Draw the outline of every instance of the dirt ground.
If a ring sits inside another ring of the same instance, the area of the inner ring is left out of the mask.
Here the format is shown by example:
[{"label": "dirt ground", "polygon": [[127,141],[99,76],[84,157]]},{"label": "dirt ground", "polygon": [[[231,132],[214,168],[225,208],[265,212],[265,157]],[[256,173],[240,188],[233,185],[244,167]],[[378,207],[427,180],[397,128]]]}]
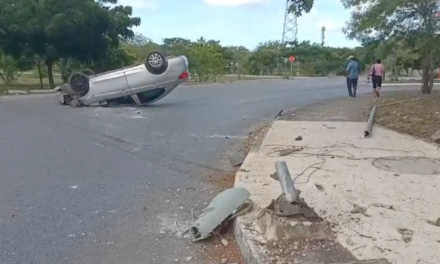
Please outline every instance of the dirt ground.
[{"label": "dirt ground", "polygon": [[328,100],[286,113],[279,119],[284,120],[328,121],[341,121],[366,122],[374,105],[378,106],[375,122],[378,125],[420,138],[427,141],[432,142],[431,136],[440,129],[440,91],[434,91],[432,95],[424,96],[417,90],[411,91],[388,92],[381,93],[381,98],[372,98],[371,94],[363,95],[353,99],[347,98],[340,98]]}]

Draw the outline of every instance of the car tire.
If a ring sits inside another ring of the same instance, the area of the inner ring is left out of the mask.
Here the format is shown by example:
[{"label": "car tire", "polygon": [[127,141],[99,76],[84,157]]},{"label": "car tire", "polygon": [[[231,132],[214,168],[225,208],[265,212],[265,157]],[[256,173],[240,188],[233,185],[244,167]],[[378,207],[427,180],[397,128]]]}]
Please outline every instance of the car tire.
[{"label": "car tire", "polygon": [[89,69],[84,69],[80,71],[82,72],[81,73],[85,74],[87,76],[92,76],[97,74],[93,73],[95,72]]},{"label": "car tire", "polygon": [[165,72],[168,66],[168,62],[166,57],[164,53],[162,52],[156,51],[152,51],[147,57],[145,64],[145,66],[148,71],[153,74],[161,74]]},{"label": "car tire", "polygon": [[69,79],[69,83],[70,87],[74,92],[78,93],[85,94],[89,91],[90,85],[88,76],[85,74],[80,72],[76,72],[71,75]]}]

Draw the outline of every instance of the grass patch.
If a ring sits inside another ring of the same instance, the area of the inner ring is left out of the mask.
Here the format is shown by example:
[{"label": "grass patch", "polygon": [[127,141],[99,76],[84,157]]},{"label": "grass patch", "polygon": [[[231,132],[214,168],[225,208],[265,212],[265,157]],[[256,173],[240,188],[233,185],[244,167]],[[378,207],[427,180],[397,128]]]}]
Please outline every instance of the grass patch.
[{"label": "grass patch", "polygon": [[[41,90],[40,81],[37,74],[35,77],[33,74],[21,74],[15,81],[9,84],[4,83],[0,83],[0,93],[3,94],[7,92],[9,90],[26,90],[24,91],[33,90]],[[50,89],[49,83],[47,78],[43,78],[43,89]],[[56,85],[62,83],[61,76],[54,75],[54,81]]]},{"label": "grass patch", "polygon": [[218,76],[216,77],[216,81],[212,80],[204,82],[200,82],[196,81],[193,79],[188,81],[187,84],[188,85],[206,84],[213,83],[229,83],[237,81],[261,80],[263,80],[285,79],[286,78],[282,76],[273,76],[245,75],[241,75],[240,77],[237,75],[224,75],[222,76]]},{"label": "grass patch", "polygon": [[397,131],[430,141],[433,134],[440,129],[440,104],[438,103],[440,100],[440,91],[435,91],[430,95],[403,95],[387,99],[381,99],[378,105],[382,105],[378,110],[377,116],[375,121],[380,125]]}]

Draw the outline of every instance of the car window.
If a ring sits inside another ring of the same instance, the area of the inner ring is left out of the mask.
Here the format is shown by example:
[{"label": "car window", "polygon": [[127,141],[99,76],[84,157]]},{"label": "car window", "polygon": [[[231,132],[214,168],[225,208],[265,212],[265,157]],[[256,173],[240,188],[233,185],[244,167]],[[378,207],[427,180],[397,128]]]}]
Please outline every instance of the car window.
[{"label": "car window", "polygon": [[164,94],[166,90],[163,88],[156,88],[154,89],[139,93],[137,93],[137,95],[139,99],[141,104],[144,104],[157,99]]},{"label": "car window", "polygon": [[110,105],[134,105],[136,104],[134,100],[133,100],[131,96],[123,96],[125,97],[116,98],[107,100],[107,104]]}]

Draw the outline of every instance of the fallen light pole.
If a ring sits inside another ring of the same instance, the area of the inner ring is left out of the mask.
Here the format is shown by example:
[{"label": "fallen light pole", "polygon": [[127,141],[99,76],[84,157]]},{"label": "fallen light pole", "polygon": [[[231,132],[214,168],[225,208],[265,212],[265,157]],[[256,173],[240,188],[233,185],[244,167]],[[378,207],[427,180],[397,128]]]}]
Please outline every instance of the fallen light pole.
[{"label": "fallen light pole", "polygon": [[275,215],[282,216],[299,216],[301,215],[309,219],[320,219],[318,215],[314,212],[313,208],[308,207],[308,206],[300,197],[301,191],[294,187],[294,183],[288,170],[287,165],[285,161],[277,161],[275,165],[276,172],[274,173],[273,178],[279,181],[281,186],[282,192],[280,196],[275,200],[272,201],[268,208],[273,211]]},{"label": "fallen light pole", "polygon": [[374,123],[374,121],[376,113],[377,106],[375,105],[374,105],[371,111],[366,127],[364,131],[364,136],[365,138],[369,138],[371,135],[372,130]]},{"label": "fallen light pole", "polygon": [[286,201],[287,202],[291,203],[296,201],[299,197],[299,193],[300,191],[295,189],[293,181],[288,170],[287,165],[285,161],[277,161],[275,165],[278,181],[280,182],[283,194]]}]

